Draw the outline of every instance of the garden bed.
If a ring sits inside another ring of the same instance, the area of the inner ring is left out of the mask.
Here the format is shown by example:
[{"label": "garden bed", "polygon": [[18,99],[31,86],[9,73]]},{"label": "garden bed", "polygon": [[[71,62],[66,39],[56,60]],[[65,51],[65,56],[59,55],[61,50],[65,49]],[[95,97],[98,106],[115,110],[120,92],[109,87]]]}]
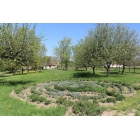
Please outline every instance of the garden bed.
[{"label": "garden bed", "polygon": [[125,97],[130,95],[133,96],[135,92],[135,91],[132,86],[115,83],[111,83],[95,81],[77,80],[66,80],[62,81],[58,81],[46,82],[28,87],[24,87],[16,90],[12,92],[13,96],[20,99],[24,101],[28,101],[29,103],[37,105],[38,107],[42,107],[42,106],[47,108],[59,106],[65,106],[68,110],[65,115],[82,115],[82,116],[86,115],[90,116],[94,115],[102,115],[102,113],[106,110],[106,106],[116,104],[116,102],[119,102],[125,100]]}]

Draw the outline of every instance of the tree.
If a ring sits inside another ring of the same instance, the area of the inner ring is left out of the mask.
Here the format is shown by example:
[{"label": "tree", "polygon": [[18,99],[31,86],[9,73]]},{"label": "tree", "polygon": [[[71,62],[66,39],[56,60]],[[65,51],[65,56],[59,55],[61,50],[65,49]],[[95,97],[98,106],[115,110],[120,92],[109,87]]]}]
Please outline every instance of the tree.
[{"label": "tree", "polygon": [[35,32],[36,28],[36,25],[34,24],[11,24],[7,23],[9,24],[1,24],[0,29],[0,59],[5,59],[10,60],[17,64],[19,64],[22,66],[27,66],[27,69],[31,64],[35,63],[35,57],[37,57],[38,56],[40,51],[42,48],[41,39],[42,41],[43,36],[37,36]]},{"label": "tree", "polygon": [[98,56],[103,65],[106,70],[106,73],[108,77],[110,74],[110,66],[114,60],[115,58],[115,51],[116,53],[115,43],[114,39],[115,39],[114,29],[115,29],[113,24],[101,23],[102,24],[97,24],[94,30],[95,34],[94,36],[95,36],[96,45],[97,45]]},{"label": "tree", "polygon": [[71,38],[67,38],[65,37],[59,42],[59,46],[54,48],[54,53],[60,62],[61,66],[61,68],[62,68],[63,63],[66,70],[68,69],[68,68],[71,56],[71,51],[72,47],[71,46]]},{"label": "tree", "polygon": [[88,66],[92,68],[93,71],[93,75],[95,75],[95,67],[101,65],[102,63],[102,58],[100,56],[100,52],[98,47],[98,43],[95,37],[96,34],[95,34],[94,30],[89,30],[88,34],[85,38],[84,45],[84,56],[87,62]]},{"label": "tree", "polygon": [[117,53],[116,58],[116,60],[118,63],[123,65],[122,74],[124,74],[126,64],[127,65],[129,65],[129,63],[133,60],[137,53],[138,49],[138,43],[139,43],[138,39],[138,35],[136,31],[135,30],[131,30],[126,26],[122,24],[118,24],[116,30],[116,49],[117,47],[116,55]]},{"label": "tree", "polygon": [[78,44],[74,46],[72,50],[73,50],[73,60],[77,71],[79,67],[80,69],[81,67],[84,68],[82,67],[86,68],[87,71],[88,64],[86,56],[83,54],[85,54],[85,50],[84,43],[85,40],[81,39],[78,43]]}]

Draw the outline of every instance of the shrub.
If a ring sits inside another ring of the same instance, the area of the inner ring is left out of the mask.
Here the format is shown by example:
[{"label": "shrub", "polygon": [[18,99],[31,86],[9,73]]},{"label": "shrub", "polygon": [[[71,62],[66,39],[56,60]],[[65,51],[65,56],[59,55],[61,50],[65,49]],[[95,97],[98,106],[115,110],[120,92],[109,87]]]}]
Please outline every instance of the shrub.
[{"label": "shrub", "polygon": [[109,96],[115,96],[115,94],[116,94],[114,90],[110,91],[109,92],[108,90],[104,92]]},{"label": "shrub", "polygon": [[95,100],[94,99],[92,103],[88,101],[84,100],[82,100],[77,102],[74,104],[74,105],[72,109],[73,109],[73,113],[75,113],[77,115],[86,115],[90,116],[101,115],[102,111],[103,113],[103,108],[99,106]]},{"label": "shrub", "polygon": [[124,91],[124,88],[122,87],[123,86],[117,83],[114,83],[114,86],[118,87],[121,93]]},{"label": "shrub", "polygon": [[28,88],[28,85],[24,85],[23,84],[22,89],[24,89]]},{"label": "shrub", "polygon": [[130,93],[133,93],[134,91],[133,87],[129,86],[128,87],[130,91]]},{"label": "shrub", "polygon": [[121,101],[125,99],[125,97],[124,96],[120,94],[116,94],[116,96],[115,96],[117,101]]},{"label": "shrub", "polygon": [[43,102],[47,101],[46,100],[46,98],[44,97],[38,97],[38,101]]},{"label": "shrub", "polygon": [[100,102],[105,103],[107,101],[105,100],[100,100]]},{"label": "shrub", "polygon": [[73,105],[73,102],[69,100],[65,99],[67,98],[59,97],[61,98],[58,98],[56,102],[58,105],[62,105],[69,106]]},{"label": "shrub", "polygon": [[51,103],[51,101],[50,100],[46,100],[45,103],[45,105],[47,105]]},{"label": "shrub", "polygon": [[65,91],[65,88],[61,86],[55,85],[54,84],[54,89],[60,90],[61,91]]},{"label": "shrub", "polygon": [[116,103],[116,98],[108,98],[105,100],[109,103],[112,103],[110,102],[115,103]]},{"label": "shrub", "polygon": [[65,100],[64,105],[68,107],[73,105],[74,103],[73,102],[69,100]]},{"label": "shrub", "polygon": [[32,88],[31,86],[30,92],[33,93],[34,93],[35,89],[34,85]]},{"label": "shrub", "polygon": [[38,101],[38,95],[36,94],[31,94],[29,97],[31,98],[32,102],[34,102]]},{"label": "shrub", "polygon": [[41,95],[42,93],[36,90],[34,90],[34,94]]},{"label": "shrub", "polygon": [[57,99],[56,103],[59,104],[63,105],[66,99],[66,98],[61,97]]},{"label": "shrub", "polygon": [[136,90],[140,90],[140,86],[139,85],[135,85],[132,87]]},{"label": "shrub", "polygon": [[24,89],[21,88],[17,88],[16,90],[15,88],[15,93],[18,94]]}]

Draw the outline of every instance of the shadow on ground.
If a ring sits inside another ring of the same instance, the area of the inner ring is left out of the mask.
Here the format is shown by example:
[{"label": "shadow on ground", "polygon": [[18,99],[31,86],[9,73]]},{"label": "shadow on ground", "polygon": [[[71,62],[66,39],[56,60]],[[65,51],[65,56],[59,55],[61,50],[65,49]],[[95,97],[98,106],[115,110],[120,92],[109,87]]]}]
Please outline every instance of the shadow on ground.
[{"label": "shadow on ground", "polygon": [[29,84],[34,82],[36,81],[31,81],[30,79],[30,81],[16,80],[17,81],[13,80],[14,81],[10,80],[12,81],[8,81],[1,79],[0,80],[0,86],[4,86],[3,85],[7,86],[11,86],[24,85]]},{"label": "shadow on ground", "polygon": [[[73,74],[73,77],[76,78],[96,78],[107,77],[106,74],[106,72],[101,72],[101,74],[96,74],[94,75],[90,72],[78,71],[78,72]],[[123,75],[118,73],[118,72],[110,72],[110,77],[120,77]],[[125,75],[125,74],[124,73],[124,75]]]}]

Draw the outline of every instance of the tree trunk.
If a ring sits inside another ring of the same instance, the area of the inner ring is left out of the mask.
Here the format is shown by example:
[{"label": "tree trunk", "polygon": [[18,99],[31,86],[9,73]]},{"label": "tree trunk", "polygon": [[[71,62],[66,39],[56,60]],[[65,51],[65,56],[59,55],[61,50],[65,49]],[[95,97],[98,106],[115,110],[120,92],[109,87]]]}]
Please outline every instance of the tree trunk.
[{"label": "tree trunk", "polygon": [[27,66],[27,72],[29,75],[29,66]]},{"label": "tree trunk", "polygon": [[123,67],[122,74],[123,76],[125,69],[125,64],[123,62]]},{"label": "tree trunk", "polygon": [[62,61],[61,63],[61,71],[62,69]]},{"label": "tree trunk", "polygon": [[119,74],[120,72],[120,65],[119,67]]},{"label": "tree trunk", "polygon": [[135,71],[136,69],[134,65],[134,67],[134,73],[135,75]]},{"label": "tree trunk", "polygon": [[92,67],[93,73],[94,76],[95,74],[95,67]]},{"label": "tree trunk", "polygon": [[107,68],[107,77],[111,76],[110,75],[110,68]]},{"label": "tree trunk", "polygon": [[15,75],[16,71],[15,67],[14,69],[13,67],[13,75]]},{"label": "tree trunk", "polygon": [[108,77],[110,76],[110,64],[107,65],[103,67],[106,69],[107,78]]},{"label": "tree trunk", "polygon": [[66,71],[68,68],[68,64],[66,62],[65,67]]},{"label": "tree trunk", "polygon": [[131,70],[131,69],[130,65],[129,68],[129,74]]},{"label": "tree trunk", "polygon": [[87,72],[87,68],[86,66],[86,70]]},{"label": "tree trunk", "polygon": [[22,75],[24,71],[24,70],[22,67]]},{"label": "tree trunk", "polygon": [[36,66],[36,74],[38,70],[38,66]]}]

